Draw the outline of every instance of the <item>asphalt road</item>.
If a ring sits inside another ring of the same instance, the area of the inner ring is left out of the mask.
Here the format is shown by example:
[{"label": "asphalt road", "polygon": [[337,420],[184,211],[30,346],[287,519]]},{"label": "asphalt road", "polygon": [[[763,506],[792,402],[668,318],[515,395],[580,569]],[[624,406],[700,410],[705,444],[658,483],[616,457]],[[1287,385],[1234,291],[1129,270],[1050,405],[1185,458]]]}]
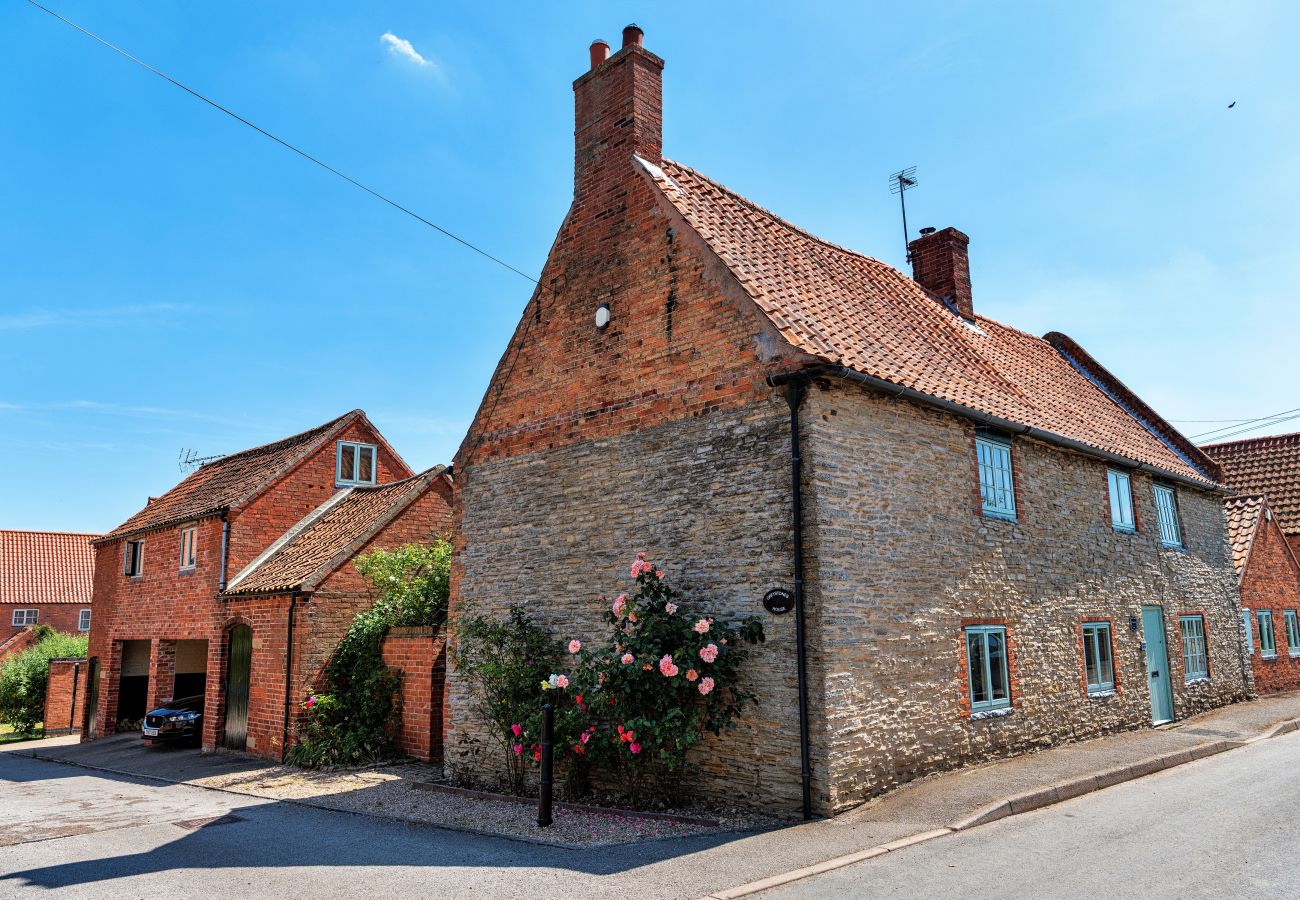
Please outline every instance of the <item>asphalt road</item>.
[{"label": "asphalt road", "polygon": [[761,894],[762,900],[793,898],[956,897],[1055,898],[1291,898],[1300,897],[1300,735],[1299,731],[1041,810],[928,842]]},{"label": "asphalt road", "polygon": [[[578,897],[693,897],[770,872],[771,851],[783,841],[798,840],[795,832],[656,842],[581,852],[521,843],[102,773],[5,754],[0,756],[0,897],[333,897],[349,895],[521,898]],[[783,888],[764,897],[1144,897],[1300,897],[1300,732],[1103,791],[1056,807],[943,838]]]}]

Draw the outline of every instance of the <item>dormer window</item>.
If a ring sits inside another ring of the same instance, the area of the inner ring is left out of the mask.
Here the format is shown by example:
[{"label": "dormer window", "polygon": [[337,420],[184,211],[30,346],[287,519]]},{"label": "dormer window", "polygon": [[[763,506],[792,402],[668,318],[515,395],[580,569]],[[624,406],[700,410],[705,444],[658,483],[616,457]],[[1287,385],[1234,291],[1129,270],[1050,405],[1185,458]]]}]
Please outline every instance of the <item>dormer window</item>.
[{"label": "dormer window", "polygon": [[347,442],[338,442],[337,449],[336,482],[341,485],[369,485],[375,483],[375,465],[376,449],[375,445]]}]

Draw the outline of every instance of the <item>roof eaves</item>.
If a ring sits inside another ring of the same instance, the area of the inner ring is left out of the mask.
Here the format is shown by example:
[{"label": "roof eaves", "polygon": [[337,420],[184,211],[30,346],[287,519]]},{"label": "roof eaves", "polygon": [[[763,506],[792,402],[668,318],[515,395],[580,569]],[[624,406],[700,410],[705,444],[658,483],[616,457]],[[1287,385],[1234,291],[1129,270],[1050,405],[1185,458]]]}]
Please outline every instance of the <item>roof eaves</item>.
[{"label": "roof eaves", "polygon": [[156,522],[127,531],[114,531],[88,541],[93,546],[143,536],[157,531],[166,529],[185,522],[196,522],[226,514],[231,507],[227,505],[212,507],[196,513],[189,513]]}]

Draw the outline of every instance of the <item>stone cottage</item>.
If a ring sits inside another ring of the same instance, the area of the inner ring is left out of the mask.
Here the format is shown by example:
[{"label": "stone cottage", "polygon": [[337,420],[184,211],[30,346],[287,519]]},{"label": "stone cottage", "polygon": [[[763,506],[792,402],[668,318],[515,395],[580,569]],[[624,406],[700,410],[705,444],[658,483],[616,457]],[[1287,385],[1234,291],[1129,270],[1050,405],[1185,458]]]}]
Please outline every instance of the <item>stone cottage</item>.
[{"label": "stone cottage", "polygon": [[[618,53],[599,41],[591,47],[591,68],[574,83],[576,106],[574,196],[539,281],[456,458],[457,559],[453,569],[453,615],[524,603],[565,637],[597,633],[601,593],[626,589],[627,560],[643,549],[692,600],[730,617],[762,614],[768,637],[748,667],[759,701],[724,744],[704,745],[687,774],[699,791],[776,809],[832,814],[919,775],[970,761],[1175,719],[1249,694],[1217,466],[1075,343],[1060,333],[1038,338],[978,314],[969,277],[967,236],[953,228],[927,232],[911,243],[912,276],[806,232],[661,153],[663,61],[643,47],[642,31],[630,25]],[[465,684],[449,674],[445,741],[480,728],[467,714]],[[761,599],[777,587],[795,595],[792,614],[768,614]]]},{"label": "stone cottage", "polygon": [[449,529],[452,485],[442,466],[415,475],[359,409],[308,431],[205,464],[95,543],[94,614],[91,634],[87,739],[138,726],[143,713],[177,697],[203,696],[202,747],[224,746],[280,760],[293,742],[298,707],[354,617],[375,599],[350,562],[368,550],[430,540]]}]

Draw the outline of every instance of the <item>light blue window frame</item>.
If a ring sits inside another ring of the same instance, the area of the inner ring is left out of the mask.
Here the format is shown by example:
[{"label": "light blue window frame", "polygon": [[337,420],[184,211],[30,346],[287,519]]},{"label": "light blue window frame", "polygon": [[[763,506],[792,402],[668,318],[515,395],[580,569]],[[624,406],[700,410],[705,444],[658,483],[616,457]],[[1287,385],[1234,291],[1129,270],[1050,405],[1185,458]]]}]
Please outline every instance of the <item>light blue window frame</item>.
[{"label": "light blue window frame", "polygon": [[1183,647],[1184,677],[1186,683],[1194,680],[1208,678],[1208,658],[1205,637],[1203,616],[1198,615],[1180,616],[1180,630]]},{"label": "light blue window frame", "polygon": [[967,656],[969,693],[972,714],[1010,707],[1010,690],[1006,630],[1005,626],[969,626],[965,630]]},{"label": "light blue window frame", "polygon": [[1153,488],[1154,496],[1158,519],[1159,534],[1162,545],[1172,548],[1183,548],[1183,543],[1178,513],[1178,508],[1175,490],[1171,486],[1157,484]]},{"label": "light blue window frame", "polygon": [[1114,679],[1111,625],[1106,622],[1086,622],[1082,624],[1083,636],[1085,675],[1088,693],[1093,694],[1114,692],[1115,686]]},{"label": "light blue window frame", "polygon": [[1136,532],[1132,495],[1131,478],[1128,473],[1109,468],[1108,473],[1108,484],[1113,530],[1131,533]]},{"label": "light blue window frame", "polygon": [[1016,515],[1012,451],[1011,443],[1007,440],[989,436],[978,436],[976,444],[982,511],[985,516],[1014,520]]},{"label": "light blue window frame", "polygon": [[1256,618],[1258,626],[1260,653],[1263,658],[1276,658],[1276,647],[1274,627],[1271,610],[1256,610]]},{"label": "light blue window frame", "polygon": [[1253,615],[1251,610],[1247,609],[1243,609],[1243,618],[1245,630],[1246,648],[1248,654],[1253,654],[1254,648],[1254,641],[1253,636],[1254,632]]},{"label": "light blue window frame", "polygon": [[[336,484],[345,485],[371,485],[376,483],[377,467],[377,445],[354,442],[341,441],[337,443],[336,466]],[[362,462],[367,456],[369,460],[369,479],[364,479],[358,476],[363,467]],[[352,477],[344,477],[344,464],[345,456],[351,463]]]},{"label": "light blue window frame", "polygon": [[1296,610],[1284,610],[1284,617],[1286,626],[1289,655],[1293,657],[1300,656],[1300,620],[1298,618]]}]

